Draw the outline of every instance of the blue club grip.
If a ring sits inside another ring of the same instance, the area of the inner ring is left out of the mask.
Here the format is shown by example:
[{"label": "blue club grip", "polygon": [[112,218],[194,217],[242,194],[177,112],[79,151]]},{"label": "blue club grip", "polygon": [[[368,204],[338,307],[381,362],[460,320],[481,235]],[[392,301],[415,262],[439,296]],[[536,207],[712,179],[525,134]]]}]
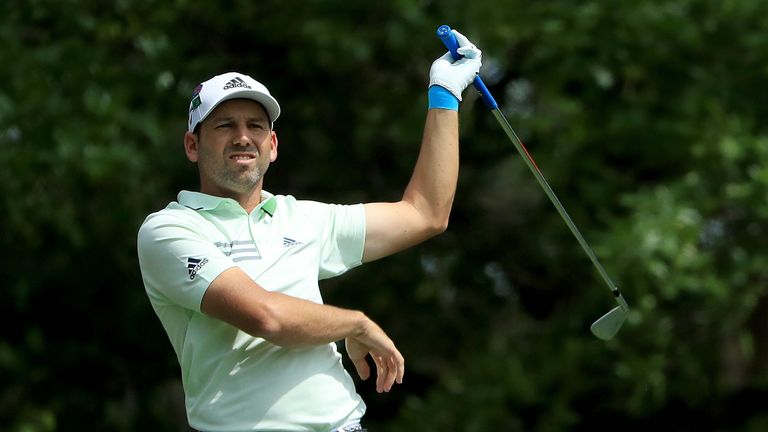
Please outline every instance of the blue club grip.
[{"label": "blue club grip", "polygon": [[[437,30],[437,35],[453,56],[454,60],[460,60],[463,56],[457,52],[459,46],[455,36],[448,25],[440,25]],[[473,81],[473,86],[477,89],[487,107],[492,110],[498,109],[498,105],[478,74]]]},{"label": "blue club grip", "polygon": [[437,32],[438,37],[452,54],[454,61],[462,58],[461,54],[457,51],[459,47],[457,40],[451,29],[448,25],[442,25],[438,27]]}]

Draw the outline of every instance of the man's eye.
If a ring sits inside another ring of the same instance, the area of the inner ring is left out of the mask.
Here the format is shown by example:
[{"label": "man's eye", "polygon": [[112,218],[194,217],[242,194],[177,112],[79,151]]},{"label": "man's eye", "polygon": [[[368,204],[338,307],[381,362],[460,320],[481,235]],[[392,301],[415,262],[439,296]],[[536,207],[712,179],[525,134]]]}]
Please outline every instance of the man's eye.
[{"label": "man's eye", "polygon": [[230,127],[231,123],[222,123],[216,126],[217,129],[222,129]]},{"label": "man's eye", "polygon": [[252,128],[257,129],[264,129],[264,125],[260,123],[253,123],[249,126]]}]

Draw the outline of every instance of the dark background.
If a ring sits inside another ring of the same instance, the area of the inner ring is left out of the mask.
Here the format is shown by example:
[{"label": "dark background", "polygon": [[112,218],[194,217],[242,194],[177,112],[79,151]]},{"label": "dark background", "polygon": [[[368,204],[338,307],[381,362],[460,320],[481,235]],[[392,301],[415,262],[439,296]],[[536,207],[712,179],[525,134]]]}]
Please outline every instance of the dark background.
[{"label": "dark background", "polygon": [[11,431],[187,431],[176,358],[143,290],[135,250],[136,231],[146,215],[173,201],[179,189],[197,188],[196,168],[183,157],[182,142],[189,96],[196,84],[215,74],[237,69],[267,84],[284,109],[276,125],[281,153],[267,175],[266,190],[321,201],[348,203],[399,199],[415,162],[425,114],[429,65],[445,51],[434,34],[439,24],[449,24],[470,37],[484,52],[483,78],[570,213],[634,309],[617,339],[604,343],[588,333],[590,323],[614,306],[611,295],[493,118],[472,91],[467,91],[461,109],[462,168],[449,231],[425,244],[323,283],[327,303],[364,310],[392,336],[407,359],[406,382],[387,395],[377,395],[371,382],[358,385],[369,406],[367,425],[375,431],[590,431],[595,430],[768,431],[768,254],[765,249],[768,232],[768,35],[768,3],[759,0],[565,1],[293,1],[6,0],[0,4],[0,255],[0,429]]}]

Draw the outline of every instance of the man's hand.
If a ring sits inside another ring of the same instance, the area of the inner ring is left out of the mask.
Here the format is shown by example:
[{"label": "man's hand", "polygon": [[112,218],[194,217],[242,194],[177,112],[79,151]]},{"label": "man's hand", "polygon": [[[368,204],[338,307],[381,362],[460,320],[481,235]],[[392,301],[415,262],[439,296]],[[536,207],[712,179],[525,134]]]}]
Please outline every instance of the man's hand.
[{"label": "man's hand", "polygon": [[370,375],[370,369],[365,356],[370,355],[377,367],[377,377],[376,388],[377,392],[389,392],[395,382],[402,384],[404,372],[404,359],[392,341],[378,325],[369,320],[364,331],[360,335],[346,337],[345,344],[347,353],[362,380],[367,380]]},{"label": "man's hand", "polygon": [[463,35],[455,30],[452,30],[456,37],[459,47],[457,51],[464,57],[454,62],[451,53],[447,52],[442,56],[434,61],[430,70],[430,79],[429,86],[438,85],[448,90],[460,101],[462,100],[461,95],[464,89],[472,83],[481,66],[482,52]]}]

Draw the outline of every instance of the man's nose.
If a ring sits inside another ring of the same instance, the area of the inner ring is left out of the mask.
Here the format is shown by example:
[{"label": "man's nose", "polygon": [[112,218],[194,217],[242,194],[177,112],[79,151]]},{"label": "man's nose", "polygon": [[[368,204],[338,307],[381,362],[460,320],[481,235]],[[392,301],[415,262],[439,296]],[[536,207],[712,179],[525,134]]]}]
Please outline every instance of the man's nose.
[{"label": "man's nose", "polygon": [[247,146],[252,144],[252,141],[249,136],[247,132],[247,128],[243,127],[238,127],[235,132],[235,137],[232,144],[243,146]]}]

